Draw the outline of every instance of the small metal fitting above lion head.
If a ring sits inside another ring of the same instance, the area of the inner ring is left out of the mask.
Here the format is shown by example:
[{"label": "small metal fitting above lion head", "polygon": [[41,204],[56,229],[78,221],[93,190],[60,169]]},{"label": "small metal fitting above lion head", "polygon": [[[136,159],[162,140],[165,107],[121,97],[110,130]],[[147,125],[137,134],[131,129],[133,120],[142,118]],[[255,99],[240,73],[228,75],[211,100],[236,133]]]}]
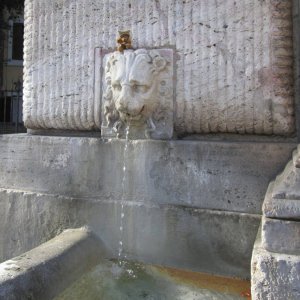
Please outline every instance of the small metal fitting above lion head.
[{"label": "small metal fitting above lion head", "polygon": [[127,31],[119,31],[119,37],[117,38],[117,42],[119,45],[117,47],[117,51],[122,52],[127,49],[131,49],[132,48],[131,39],[130,31],[129,30]]}]

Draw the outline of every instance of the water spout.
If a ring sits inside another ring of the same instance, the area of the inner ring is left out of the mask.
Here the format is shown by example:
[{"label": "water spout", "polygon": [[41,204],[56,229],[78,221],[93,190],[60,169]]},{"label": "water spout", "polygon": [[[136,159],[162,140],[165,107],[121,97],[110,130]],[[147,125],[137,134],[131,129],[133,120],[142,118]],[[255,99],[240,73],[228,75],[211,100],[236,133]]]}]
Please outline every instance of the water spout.
[{"label": "water spout", "polygon": [[123,257],[124,248],[123,247],[123,239],[124,233],[123,235],[124,225],[124,219],[125,215],[124,208],[124,204],[126,200],[126,183],[127,175],[126,177],[127,172],[128,152],[129,139],[130,127],[130,120],[127,127],[125,131],[126,137],[123,155],[123,159],[122,178],[122,186],[121,193],[122,191],[121,202],[121,210],[120,221],[120,225],[119,230],[120,228],[120,234],[118,256],[118,261],[120,268],[122,265],[122,259],[126,259],[126,256]]}]

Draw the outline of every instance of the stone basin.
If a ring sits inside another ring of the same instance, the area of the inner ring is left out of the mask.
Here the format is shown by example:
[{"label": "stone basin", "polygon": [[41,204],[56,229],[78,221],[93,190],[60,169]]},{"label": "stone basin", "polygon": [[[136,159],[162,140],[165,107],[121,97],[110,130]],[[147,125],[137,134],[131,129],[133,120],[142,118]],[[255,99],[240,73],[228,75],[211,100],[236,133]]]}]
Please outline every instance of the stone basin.
[{"label": "stone basin", "polygon": [[2,261],[21,254],[54,237],[65,229],[81,227],[87,225],[104,243],[111,252],[113,257],[117,257],[120,231],[121,200],[124,205],[124,251],[128,259],[146,263],[242,278],[250,278],[250,266],[251,254],[261,217],[261,206],[268,184],[283,168],[295,147],[295,143],[281,142],[272,143],[263,141],[255,143],[239,141],[235,142],[219,141],[161,141],[139,140],[131,141],[128,146],[127,179],[123,196],[122,191],[124,140],[111,140],[94,137],[86,137],[42,136],[26,134],[0,136],[0,171],[0,257]]}]

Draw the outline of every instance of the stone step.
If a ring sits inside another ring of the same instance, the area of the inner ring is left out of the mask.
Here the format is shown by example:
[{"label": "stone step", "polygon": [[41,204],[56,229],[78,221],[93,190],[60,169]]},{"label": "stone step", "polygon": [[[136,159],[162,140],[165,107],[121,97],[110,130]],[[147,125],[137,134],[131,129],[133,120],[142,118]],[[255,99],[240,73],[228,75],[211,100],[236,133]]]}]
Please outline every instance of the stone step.
[{"label": "stone step", "polygon": [[300,158],[299,145],[296,150],[295,149],[292,156],[292,160],[288,162],[282,173],[279,174],[274,181],[270,183],[267,191],[263,205],[263,213],[266,217],[271,218],[300,220]]},{"label": "stone step", "polygon": [[272,252],[290,254],[295,254],[300,255],[300,156],[299,145],[293,153],[292,159],[286,166],[282,173],[276,177],[275,181],[271,182],[268,188],[263,205],[262,232],[262,244],[265,249]]}]

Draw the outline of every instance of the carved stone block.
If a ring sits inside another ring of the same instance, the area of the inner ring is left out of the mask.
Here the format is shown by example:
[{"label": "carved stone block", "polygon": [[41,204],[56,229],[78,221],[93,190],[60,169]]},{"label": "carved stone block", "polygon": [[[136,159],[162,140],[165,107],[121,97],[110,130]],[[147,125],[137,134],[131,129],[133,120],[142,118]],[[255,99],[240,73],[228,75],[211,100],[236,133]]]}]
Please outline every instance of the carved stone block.
[{"label": "carved stone block", "polygon": [[25,126],[30,129],[48,129],[94,131],[101,131],[101,92],[106,88],[101,86],[100,69],[95,69],[97,57],[94,53],[95,49],[105,49],[111,52],[116,48],[116,41],[120,30],[131,30],[131,46],[135,49],[172,48],[176,58],[174,100],[174,131],[179,137],[191,134],[226,133],[269,135],[291,135],[295,133],[295,120],[293,76],[292,0],[198,1],[187,0],[183,1],[162,0],[158,1],[104,0],[25,0],[24,83],[24,102],[23,113]]},{"label": "carved stone block", "polygon": [[173,52],[171,49],[157,49],[153,50],[139,49],[137,50],[126,50],[123,52],[116,51],[105,55],[103,59],[102,89],[102,124],[101,128],[102,136],[107,137],[117,137],[124,138],[127,136],[134,139],[142,139],[146,138],[161,139],[168,139],[172,138],[173,132]]}]

